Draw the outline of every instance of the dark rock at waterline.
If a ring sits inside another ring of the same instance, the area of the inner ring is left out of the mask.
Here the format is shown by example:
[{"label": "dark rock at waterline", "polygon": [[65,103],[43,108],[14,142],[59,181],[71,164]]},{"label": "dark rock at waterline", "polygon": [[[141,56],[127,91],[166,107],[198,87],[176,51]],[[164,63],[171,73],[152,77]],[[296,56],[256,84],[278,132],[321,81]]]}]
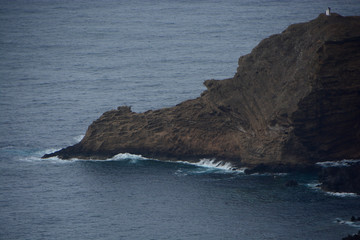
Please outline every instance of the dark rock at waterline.
[{"label": "dark rock at waterline", "polygon": [[342,240],[360,240],[360,230],[358,233],[353,235],[349,235],[346,237],[342,238]]},{"label": "dark rock at waterline", "polygon": [[[266,164],[261,163],[261,164],[256,165],[248,168],[244,170],[244,173],[250,175],[248,174],[252,174],[259,173],[257,174],[274,173],[283,173],[290,172],[296,170],[300,170],[302,169],[301,166],[289,165],[280,164],[276,164],[272,165]],[[309,169],[311,168],[310,166]]]},{"label": "dark rock at waterline", "polygon": [[248,174],[261,173],[259,174],[266,173],[271,172],[271,171],[270,167],[264,164],[260,164],[256,166],[251,168],[248,168],[244,170],[244,173],[250,175]]},{"label": "dark rock at waterline", "polygon": [[206,157],[230,161],[235,166],[255,166],[259,164],[270,166],[288,166],[311,165],[316,161],[360,158],[360,28],[360,17],[343,17],[335,13],[330,16],[321,15],[309,22],[291,25],[283,32],[265,39],[247,55],[240,57],[236,74],[231,78],[223,80],[208,80],[204,82],[207,89],[197,98],[183,102],[173,107],[139,113],[132,112],[130,107],[120,107],[116,110],[108,111],[90,125],[83,140],[77,144],[43,157],[57,156],[66,159],[75,157],[89,159],[93,158],[102,159],[123,152],[128,152],[158,159],[170,159],[195,160]]},{"label": "dark rock at waterline", "polygon": [[276,173],[280,173],[299,172],[303,172],[317,174],[321,168],[319,166],[315,165],[304,165],[298,164],[300,165],[288,164],[266,164],[260,163],[260,164],[252,166],[248,166],[244,171],[244,173],[248,175],[253,174],[259,174]]},{"label": "dark rock at waterline", "polygon": [[337,192],[344,192],[355,193],[360,195],[360,162],[354,163],[348,166],[344,166],[324,167],[319,175],[319,181],[321,182],[320,187],[326,191]]},{"label": "dark rock at waterline", "polygon": [[286,182],[285,186],[288,187],[294,187],[298,186],[298,182],[294,180],[290,180]]}]

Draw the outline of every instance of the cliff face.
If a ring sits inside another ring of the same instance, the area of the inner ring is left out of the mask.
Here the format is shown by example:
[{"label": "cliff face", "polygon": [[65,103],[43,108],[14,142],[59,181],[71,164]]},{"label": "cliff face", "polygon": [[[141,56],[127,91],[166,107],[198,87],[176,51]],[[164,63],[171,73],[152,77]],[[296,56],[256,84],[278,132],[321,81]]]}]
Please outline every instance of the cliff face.
[{"label": "cliff face", "polygon": [[44,157],[57,155],[62,158],[106,158],[122,152],[128,152],[161,159],[178,159],[197,160],[203,157],[207,157],[230,161],[239,166],[248,166],[260,164],[277,165],[308,165],[321,160],[337,160],[347,158],[360,158],[360,17],[345,17],[335,14],[328,16],[322,14],[310,22],[291,25],[283,32],[265,39],[247,55],[240,57],[237,72],[233,78],[224,80],[208,80],[204,83],[207,88],[199,98],[183,102],[174,107],[134,114],[128,107],[122,107],[105,113],[90,125],[83,140],[79,143]]}]

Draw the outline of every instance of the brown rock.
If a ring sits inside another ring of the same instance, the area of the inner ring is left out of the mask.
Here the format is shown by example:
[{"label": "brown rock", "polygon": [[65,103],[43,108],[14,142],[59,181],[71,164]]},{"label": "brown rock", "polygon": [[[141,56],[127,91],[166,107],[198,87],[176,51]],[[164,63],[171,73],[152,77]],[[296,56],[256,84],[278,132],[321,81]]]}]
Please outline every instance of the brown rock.
[{"label": "brown rock", "polygon": [[237,72],[233,78],[224,80],[208,80],[204,83],[207,88],[199,98],[183,102],[174,107],[140,113],[133,113],[129,107],[122,107],[105,113],[90,125],[83,140],[77,144],[44,157],[57,155],[62,158],[80,157],[85,158],[105,158],[123,152],[127,152],[160,159],[179,159],[196,160],[204,157],[208,157],[231,161],[238,166],[253,166],[258,164],[273,165],[310,165],[317,161],[360,157],[360,17],[343,17],[337,14],[329,16],[322,14],[310,22],[291,25],[283,32],[265,39],[247,55],[240,57]]}]

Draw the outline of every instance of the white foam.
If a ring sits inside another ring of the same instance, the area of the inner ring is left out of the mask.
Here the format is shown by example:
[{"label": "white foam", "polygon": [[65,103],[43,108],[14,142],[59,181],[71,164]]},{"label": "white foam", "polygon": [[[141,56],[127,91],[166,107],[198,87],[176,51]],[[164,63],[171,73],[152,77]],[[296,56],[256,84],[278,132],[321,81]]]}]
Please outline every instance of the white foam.
[{"label": "white foam", "polygon": [[22,157],[19,158],[20,161],[31,162],[42,162],[61,163],[68,163],[72,161],[70,160],[65,160],[61,159],[56,156],[44,159],[41,157],[46,154],[48,154],[59,150],[61,149],[57,149],[51,148],[52,149],[48,149],[40,151],[36,151],[33,155]]},{"label": "white foam", "polygon": [[[57,149],[51,148],[53,149],[48,149],[40,151],[38,151],[33,154],[29,156],[21,157],[19,159],[20,161],[33,162],[42,162],[63,163],[67,163],[77,161],[90,161],[87,159],[82,159],[76,158],[66,159],[66,160],[58,158],[57,156],[51,157],[44,159],[42,157],[43,155],[55,152],[61,149]],[[121,153],[109,158],[104,160],[96,159],[91,159],[91,161],[116,161],[131,160],[131,162],[135,163],[139,160],[148,160],[147,158],[140,156],[142,155],[138,155],[127,153]]]},{"label": "white foam", "polygon": [[316,181],[317,182],[312,182],[305,185],[307,186],[311,189],[316,190],[321,190],[320,186],[320,182]]},{"label": "white foam", "polygon": [[351,221],[347,221],[340,218],[336,218],[335,222],[339,224],[342,224],[357,228],[360,228],[360,222],[356,221],[356,222]]},{"label": "white foam", "polygon": [[[120,153],[110,158],[104,159],[97,159],[95,158],[87,159],[71,158],[70,161],[96,161],[100,162],[113,161],[122,161],[129,160],[133,163],[135,163],[139,160],[148,160],[148,158],[142,157],[144,156],[134,154],[126,153]],[[67,161],[69,160],[64,160]]]},{"label": "white foam", "polygon": [[347,167],[352,165],[352,164],[360,162],[360,159],[343,159],[345,160],[337,161],[331,161],[317,162],[316,164],[321,166],[324,167]]},{"label": "white foam", "polygon": [[78,136],[77,136],[73,138],[75,142],[76,140],[77,144],[79,142],[83,139],[85,135],[80,135]]},{"label": "white foam", "polygon": [[178,176],[187,176],[188,175],[187,171],[181,170],[183,169],[179,169],[177,170],[176,170],[174,174]]},{"label": "white foam", "polygon": [[146,158],[141,155],[132,154],[128,153],[122,153],[118,154],[113,157],[106,160],[107,161],[116,161],[131,160],[132,162],[136,162],[138,160],[148,160],[148,158]]},{"label": "white foam", "polygon": [[333,196],[340,197],[359,197],[356,193],[340,192],[332,192],[326,191],[326,194]]},{"label": "white foam", "polygon": [[211,171],[218,170],[226,172],[239,172],[244,173],[245,169],[246,168],[242,168],[240,169],[236,168],[229,162],[219,161],[215,159],[209,159],[203,158],[198,162],[194,162],[178,161],[176,162],[180,163],[192,165],[203,168],[205,170],[199,172],[206,172]]},{"label": "white foam", "polygon": [[318,182],[314,182],[306,184],[309,188],[314,190],[323,192],[328,195],[338,197],[360,197],[360,196],[355,193],[343,192],[336,192],[326,191],[320,188],[320,182],[316,181]]},{"label": "white foam", "polygon": [[225,170],[230,170],[234,169],[234,168],[231,163],[228,162],[218,161],[215,159],[199,159],[201,160],[197,163],[194,163],[198,166],[209,168],[213,168]]}]

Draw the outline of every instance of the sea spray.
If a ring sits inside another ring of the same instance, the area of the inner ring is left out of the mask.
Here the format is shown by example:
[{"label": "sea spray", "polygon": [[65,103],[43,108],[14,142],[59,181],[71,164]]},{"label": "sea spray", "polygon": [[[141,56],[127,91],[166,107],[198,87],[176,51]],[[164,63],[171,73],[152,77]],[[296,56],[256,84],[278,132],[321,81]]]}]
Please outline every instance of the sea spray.
[{"label": "sea spray", "polygon": [[319,181],[315,181],[310,183],[305,184],[307,187],[315,191],[317,191],[325,193],[327,195],[341,198],[354,197],[360,197],[360,196],[355,193],[345,192],[336,192],[326,191],[322,189],[321,189]]},{"label": "sea spray", "polygon": [[203,158],[205,159],[199,159],[201,160],[197,163],[195,163],[195,165],[208,168],[214,168],[224,170],[228,170],[228,171],[236,169],[232,166],[232,164],[228,162],[218,161],[215,159],[207,159]]},{"label": "sea spray", "polygon": [[180,163],[194,166],[202,168],[201,169],[200,171],[198,168],[197,173],[215,172],[213,171],[228,173],[228,172],[235,173],[244,173],[245,169],[246,168],[237,168],[233,166],[230,162],[221,161],[214,159],[216,158],[210,159],[204,158],[202,159],[201,159],[197,162],[178,161],[176,162]]},{"label": "sea spray", "polygon": [[65,160],[61,159],[56,156],[45,159],[42,158],[43,155],[49,153],[56,151],[60,150],[59,149],[51,148],[48,149],[35,151],[31,153],[27,152],[22,155],[18,156],[18,160],[26,162],[42,162],[61,163],[66,163],[72,161],[70,160]]},{"label": "sea spray", "polygon": [[84,137],[86,135],[83,134],[81,135],[79,135],[73,138],[76,143],[77,141],[77,143],[81,141]]},{"label": "sea spray", "polygon": [[360,159],[343,159],[345,160],[335,161],[331,161],[317,162],[316,164],[322,167],[347,167],[353,165],[351,164],[359,163],[360,161]]},{"label": "sea spray", "polygon": [[120,153],[111,158],[110,158],[105,161],[117,161],[130,160],[131,163],[137,163],[138,160],[149,160],[149,159],[142,156],[143,155],[139,155],[128,153]]},{"label": "sea spray", "polygon": [[345,225],[349,225],[347,226],[358,228],[360,229],[360,222],[356,221],[346,220],[340,219],[342,218],[336,218],[334,222],[340,224]]}]

